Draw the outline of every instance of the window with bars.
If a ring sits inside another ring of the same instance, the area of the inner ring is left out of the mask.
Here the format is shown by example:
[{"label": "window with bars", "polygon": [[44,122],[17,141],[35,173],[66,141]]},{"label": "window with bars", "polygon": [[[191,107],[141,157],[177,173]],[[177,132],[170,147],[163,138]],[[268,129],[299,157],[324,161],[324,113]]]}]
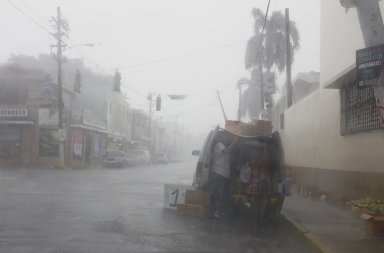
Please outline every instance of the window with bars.
[{"label": "window with bars", "polygon": [[348,84],[345,88],[341,90],[341,134],[346,135],[380,129],[381,127],[380,117],[377,111],[375,100],[374,92],[371,87],[367,87],[361,88],[357,86],[356,82]]}]

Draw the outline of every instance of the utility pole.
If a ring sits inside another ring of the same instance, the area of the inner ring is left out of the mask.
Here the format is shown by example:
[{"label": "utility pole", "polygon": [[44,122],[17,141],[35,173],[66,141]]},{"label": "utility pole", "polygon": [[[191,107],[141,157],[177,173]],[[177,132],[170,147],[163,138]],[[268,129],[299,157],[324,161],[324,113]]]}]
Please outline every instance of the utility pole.
[{"label": "utility pole", "polygon": [[293,90],[291,80],[291,54],[290,35],[290,23],[289,12],[289,8],[285,8],[285,13],[286,33],[286,74],[287,78],[286,82],[287,88],[287,105],[288,109],[292,105],[293,101],[292,96],[293,98]]},{"label": "utility pole", "polygon": [[147,98],[149,101],[149,112],[148,129],[148,147],[150,150],[151,152],[151,126],[152,110],[152,105],[153,97],[152,93],[149,93],[147,97]]},{"label": "utility pole", "polygon": [[177,151],[177,128],[178,116],[176,116],[175,121],[174,137],[174,145],[175,155]]},{"label": "utility pole", "polygon": [[238,86],[239,92],[239,98],[238,113],[238,121],[241,121],[241,96],[242,92],[241,89],[241,85]]},{"label": "utility pole", "polygon": [[61,31],[62,25],[62,21],[60,7],[57,7],[57,18],[56,22],[57,30],[57,52],[58,74],[58,117],[59,139],[60,137],[59,144],[59,166],[60,168],[64,168],[65,164],[64,143],[65,139],[65,134],[63,118],[63,112],[64,106],[63,102],[62,81],[62,29]]}]

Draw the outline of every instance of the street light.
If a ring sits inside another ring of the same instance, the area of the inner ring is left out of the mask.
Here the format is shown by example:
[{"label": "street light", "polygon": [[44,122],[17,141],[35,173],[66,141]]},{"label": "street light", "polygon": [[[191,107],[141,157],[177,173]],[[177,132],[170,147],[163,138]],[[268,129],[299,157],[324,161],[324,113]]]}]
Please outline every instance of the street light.
[{"label": "street light", "polygon": [[95,47],[95,44],[93,43],[83,43],[79,44],[75,44],[68,47],[63,46],[66,48],[63,50],[67,50],[75,47],[82,46],[91,47]]}]

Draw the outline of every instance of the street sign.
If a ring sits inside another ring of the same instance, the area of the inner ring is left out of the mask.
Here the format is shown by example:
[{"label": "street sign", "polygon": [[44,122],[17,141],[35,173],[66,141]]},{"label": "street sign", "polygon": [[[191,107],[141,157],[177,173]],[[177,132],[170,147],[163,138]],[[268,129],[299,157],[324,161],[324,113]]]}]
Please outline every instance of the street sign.
[{"label": "street sign", "polygon": [[64,129],[58,129],[59,136],[59,140],[60,142],[64,142],[66,138],[66,134]]},{"label": "street sign", "polygon": [[378,45],[376,46],[370,47],[362,49],[356,51],[356,80],[359,87],[376,86],[379,80],[380,79],[384,78],[383,64],[384,52],[384,45]]}]

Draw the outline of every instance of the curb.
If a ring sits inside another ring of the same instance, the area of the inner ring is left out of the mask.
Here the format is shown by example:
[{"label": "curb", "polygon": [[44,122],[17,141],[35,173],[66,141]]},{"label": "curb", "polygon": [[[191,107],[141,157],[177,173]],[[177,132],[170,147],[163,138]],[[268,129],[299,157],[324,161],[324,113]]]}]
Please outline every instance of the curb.
[{"label": "curb", "polygon": [[336,253],[335,251],[330,248],[320,239],[316,236],[307,228],[302,224],[291,217],[286,212],[282,212],[283,217],[291,224],[295,227],[295,228],[304,238],[308,242],[316,249],[320,252],[325,253]]}]

